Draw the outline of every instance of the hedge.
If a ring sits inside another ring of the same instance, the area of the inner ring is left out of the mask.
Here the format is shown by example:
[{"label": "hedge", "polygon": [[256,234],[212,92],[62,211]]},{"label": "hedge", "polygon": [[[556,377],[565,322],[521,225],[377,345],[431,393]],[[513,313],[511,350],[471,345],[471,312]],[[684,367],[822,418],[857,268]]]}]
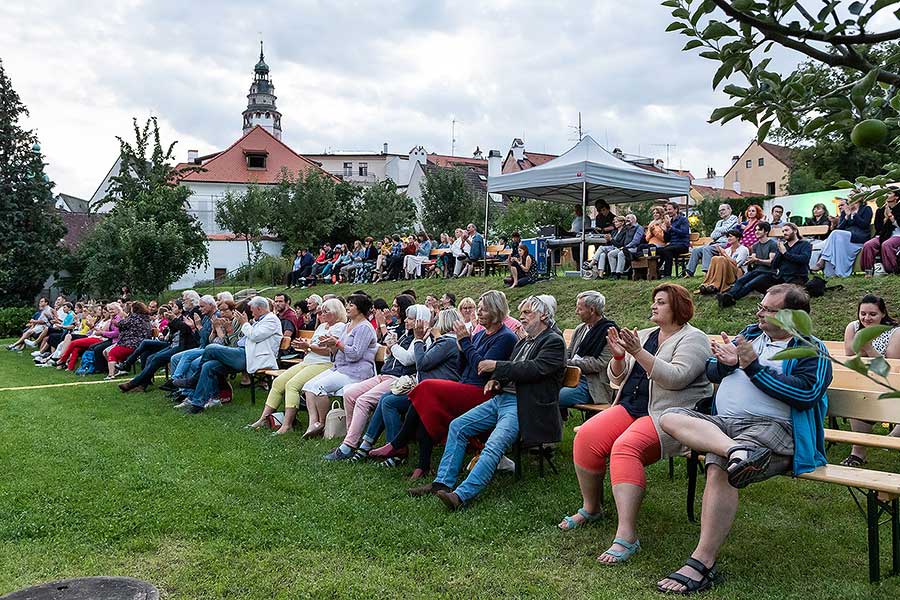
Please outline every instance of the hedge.
[{"label": "hedge", "polygon": [[0,308],[0,338],[18,337],[21,333],[24,325],[34,315],[34,309],[27,307],[7,307],[5,308]]}]

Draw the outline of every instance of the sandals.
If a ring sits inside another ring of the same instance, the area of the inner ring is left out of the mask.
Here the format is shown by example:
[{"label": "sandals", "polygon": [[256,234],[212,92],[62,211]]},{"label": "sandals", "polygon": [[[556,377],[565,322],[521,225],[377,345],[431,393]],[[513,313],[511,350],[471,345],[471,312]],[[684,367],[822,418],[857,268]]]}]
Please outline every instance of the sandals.
[{"label": "sandals", "polygon": [[389,458],[379,463],[377,463],[379,467],[390,468],[398,467],[404,464],[406,459],[402,456],[394,456]]},{"label": "sandals", "polygon": [[[734,446],[728,450],[729,461],[726,468],[729,484],[735,488],[740,489],[765,478],[765,474],[770,462],[772,452],[769,448],[748,446]],[[732,454],[737,451],[747,451],[747,457],[743,459],[732,458]]]},{"label": "sandals", "polygon": [[866,464],[866,459],[854,454],[850,454],[843,460],[839,464],[843,466],[852,467],[859,467]]},{"label": "sandals", "polygon": [[616,559],[615,562],[609,563],[600,563],[602,564],[610,566],[621,564],[628,561],[631,557],[639,551],[641,547],[639,539],[634,541],[636,542],[631,543],[621,538],[615,538],[612,544],[617,544],[626,549],[622,551],[609,549],[603,552],[600,556],[609,555]]},{"label": "sandals", "polygon": [[596,513],[589,513],[582,507],[577,510],[577,514],[581,516],[583,520],[579,521],[575,520],[574,515],[562,517],[565,524],[565,528],[559,523],[558,528],[563,531],[570,531],[576,529],[580,526],[594,522],[602,518],[604,514],[602,510]]},{"label": "sandals", "polygon": [[657,586],[657,591],[666,594],[686,595],[703,592],[708,590],[720,583],[722,579],[716,568],[716,562],[711,567],[707,567],[700,561],[690,557],[685,561],[684,566],[690,567],[702,576],[698,581],[676,571],[669,574],[666,578],[676,581],[686,588],[679,591],[664,588],[660,585]]}]

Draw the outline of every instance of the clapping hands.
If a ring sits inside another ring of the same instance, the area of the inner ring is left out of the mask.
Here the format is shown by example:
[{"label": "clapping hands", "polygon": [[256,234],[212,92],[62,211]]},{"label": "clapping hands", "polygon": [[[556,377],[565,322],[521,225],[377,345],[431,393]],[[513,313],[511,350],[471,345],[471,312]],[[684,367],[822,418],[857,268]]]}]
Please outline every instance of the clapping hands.
[{"label": "clapping hands", "polygon": [[640,352],[642,347],[637,329],[630,330],[626,328],[620,330],[614,327],[608,329],[607,339],[613,351],[614,355],[620,356],[627,352],[633,356]]}]

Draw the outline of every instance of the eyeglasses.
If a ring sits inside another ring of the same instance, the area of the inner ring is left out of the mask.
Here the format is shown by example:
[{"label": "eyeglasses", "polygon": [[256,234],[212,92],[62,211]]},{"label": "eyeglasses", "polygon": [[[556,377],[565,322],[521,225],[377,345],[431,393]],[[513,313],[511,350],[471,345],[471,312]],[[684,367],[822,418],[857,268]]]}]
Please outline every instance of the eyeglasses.
[{"label": "eyeglasses", "polygon": [[780,309],[773,309],[769,307],[767,307],[760,303],[758,303],[757,306],[757,312],[760,312],[769,314],[773,314],[777,313]]}]

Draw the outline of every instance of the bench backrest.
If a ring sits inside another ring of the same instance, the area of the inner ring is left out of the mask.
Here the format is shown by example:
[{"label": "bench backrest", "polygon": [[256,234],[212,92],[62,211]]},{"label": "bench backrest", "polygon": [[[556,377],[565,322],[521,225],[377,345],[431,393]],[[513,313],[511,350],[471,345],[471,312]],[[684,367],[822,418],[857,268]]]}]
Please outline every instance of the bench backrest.
[{"label": "bench backrest", "polygon": [[900,422],[900,402],[897,398],[879,400],[879,392],[863,391],[833,387],[828,389],[828,415],[834,417],[854,418],[879,423],[883,422],[894,423]]},{"label": "bench backrest", "polygon": [[[822,341],[831,355],[843,362],[851,357],[846,356],[844,346],[842,341]],[[888,364],[890,364],[892,373],[900,373],[900,359],[885,359]],[[722,338],[718,335],[708,335],[710,342],[720,342]],[[845,371],[849,369],[833,362],[833,369],[836,371]]]},{"label": "bench backrest", "polygon": [[570,346],[574,335],[575,329],[565,329],[563,332],[563,336],[566,347]]},{"label": "bench backrest", "polygon": [[314,331],[308,330],[301,330],[299,333],[299,337],[305,339],[312,339],[313,335],[314,335]]},{"label": "bench backrest", "polygon": [[563,387],[567,387],[572,388],[577,387],[580,381],[581,374],[581,370],[579,367],[567,366],[563,382]]}]

